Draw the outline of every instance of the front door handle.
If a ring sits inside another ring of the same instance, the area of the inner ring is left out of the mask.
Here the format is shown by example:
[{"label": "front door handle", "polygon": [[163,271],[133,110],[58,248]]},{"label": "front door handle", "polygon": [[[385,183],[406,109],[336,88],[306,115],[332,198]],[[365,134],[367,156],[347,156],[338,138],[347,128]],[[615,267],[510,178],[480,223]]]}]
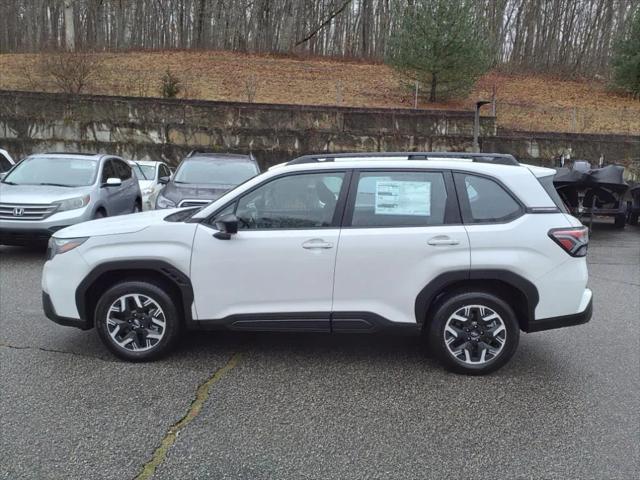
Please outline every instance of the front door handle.
[{"label": "front door handle", "polygon": [[324,241],[323,239],[312,239],[307,241],[306,241],[301,245],[305,249],[329,249],[333,248],[333,243]]},{"label": "front door handle", "polygon": [[450,237],[442,235],[443,236],[436,236],[427,241],[428,245],[435,246],[452,246],[457,245],[461,242],[459,240],[450,238]]}]

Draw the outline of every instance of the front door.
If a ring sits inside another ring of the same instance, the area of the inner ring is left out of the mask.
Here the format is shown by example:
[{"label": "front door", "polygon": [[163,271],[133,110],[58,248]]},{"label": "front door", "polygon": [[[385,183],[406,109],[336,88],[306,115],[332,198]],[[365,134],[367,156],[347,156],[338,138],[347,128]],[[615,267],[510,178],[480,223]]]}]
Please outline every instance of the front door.
[{"label": "front door", "polygon": [[329,331],[335,261],[340,231],[339,227],[346,187],[346,172],[334,171],[315,173],[288,174],[268,180],[225,207],[218,216],[234,212],[240,221],[239,230],[229,241],[213,238],[215,221],[198,226],[194,241],[191,271],[197,317],[204,322],[223,322],[236,329]]},{"label": "front door", "polygon": [[469,270],[470,261],[468,236],[460,220],[451,174],[447,172],[423,170],[382,170],[364,171],[354,174],[352,191],[356,194],[350,195],[339,245],[336,265],[333,310],[333,331],[374,328],[376,323],[390,321],[416,325],[416,301],[419,294],[430,282],[443,273],[456,271],[463,275]]}]

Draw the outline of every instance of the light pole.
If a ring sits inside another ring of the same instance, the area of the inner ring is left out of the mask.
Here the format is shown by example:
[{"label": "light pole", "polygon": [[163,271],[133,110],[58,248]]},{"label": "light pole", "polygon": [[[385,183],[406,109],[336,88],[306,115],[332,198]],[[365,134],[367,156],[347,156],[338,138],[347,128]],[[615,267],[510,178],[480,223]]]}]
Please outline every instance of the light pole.
[{"label": "light pole", "polygon": [[475,107],[474,128],[473,137],[474,135],[473,142],[473,146],[474,152],[480,152],[479,140],[480,126],[480,108],[485,105],[492,103],[489,101],[482,100],[476,102]]}]

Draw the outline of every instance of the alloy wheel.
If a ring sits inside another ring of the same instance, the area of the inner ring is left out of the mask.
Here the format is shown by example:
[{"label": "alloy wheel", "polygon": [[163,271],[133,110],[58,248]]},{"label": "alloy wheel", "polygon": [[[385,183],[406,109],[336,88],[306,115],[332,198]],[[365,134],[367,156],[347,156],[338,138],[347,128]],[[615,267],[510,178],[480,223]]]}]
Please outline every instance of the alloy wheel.
[{"label": "alloy wheel", "polygon": [[107,331],[112,340],[123,349],[137,352],[146,351],[152,349],[163,339],[166,329],[166,320],[164,312],[158,302],[144,294],[133,293],[121,296],[114,301],[108,310],[106,319]]},{"label": "alloy wheel", "polygon": [[447,320],[444,330],[444,339],[447,350],[457,360],[466,364],[477,365],[485,364],[496,358],[502,351],[506,342],[507,332],[504,321],[496,311],[484,305],[467,305],[455,311]]}]

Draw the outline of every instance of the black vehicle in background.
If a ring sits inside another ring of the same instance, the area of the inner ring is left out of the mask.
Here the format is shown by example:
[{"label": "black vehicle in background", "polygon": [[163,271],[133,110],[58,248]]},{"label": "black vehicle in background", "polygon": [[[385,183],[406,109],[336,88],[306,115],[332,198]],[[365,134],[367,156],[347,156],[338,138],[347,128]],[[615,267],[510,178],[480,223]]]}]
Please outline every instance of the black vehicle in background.
[{"label": "black vehicle in background", "polygon": [[627,222],[631,225],[638,225],[638,220],[640,216],[640,184],[636,185],[629,190],[630,198],[631,199],[628,206],[628,218]]},{"label": "black vehicle in background", "polygon": [[592,169],[588,161],[575,160],[571,168],[562,167],[558,169],[553,181],[557,191],[571,213],[578,218],[582,219],[586,217],[591,224],[594,216],[614,217],[614,225],[618,228],[624,228],[627,218],[627,206],[625,200],[625,196],[630,186],[623,180],[624,167],[619,165],[608,165],[601,168]]},{"label": "black vehicle in background", "polygon": [[260,171],[257,161],[251,154],[246,155],[197,151],[193,151],[182,161],[172,176],[160,178],[160,182],[166,184],[157,197],[155,206],[159,209],[166,208],[197,206],[205,205],[217,199],[229,190],[257,175]]}]

